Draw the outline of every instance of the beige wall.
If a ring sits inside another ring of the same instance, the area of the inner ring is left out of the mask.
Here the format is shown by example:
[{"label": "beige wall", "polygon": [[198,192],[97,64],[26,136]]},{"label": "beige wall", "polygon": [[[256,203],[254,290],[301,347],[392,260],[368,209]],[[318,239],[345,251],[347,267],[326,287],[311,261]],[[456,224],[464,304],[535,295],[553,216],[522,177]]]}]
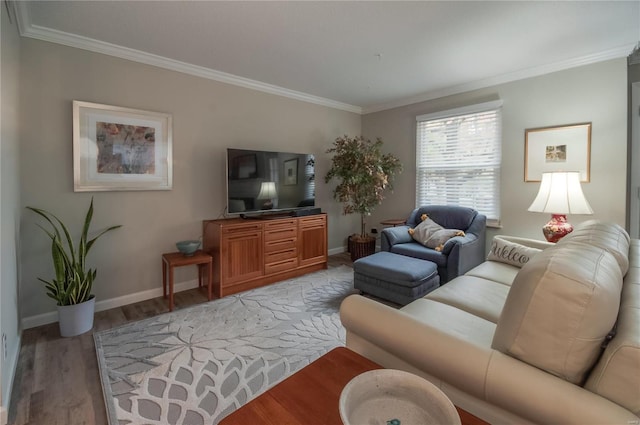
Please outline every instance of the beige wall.
[{"label": "beige wall", "polygon": [[542,239],[541,226],[550,218],[546,214],[526,212],[537,193],[538,183],[524,183],[524,129],[582,122],[592,122],[591,158],[591,182],[583,185],[583,190],[595,213],[591,216],[568,216],[569,221],[575,224],[590,218],[606,219],[625,226],[626,161],[627,155],[627,72],[626,59],[622,58],[452,96],[435,100],[365,115],[362,121],[364,136],[369,138],[382,137],[387,149],[399,156],[406,169],[396,181],[395,190],[374,213],[370,219],[372,226],[380,227],[379,221],[391,217],[405,218],[415,206],[415,116],[491,100],[503,99],[503,111],[501,197],[502,229],[489,230],[489,239],[497,233]]},{"label": "beige wall", "polygon": [[[396,189],[368,220],[369,226],[380,228],[380,219],[406,216],[414,206],[415,178],[415,116],[493,99],[503,99],[502,229],[489,234],[502,233],[541,238],[540,228],[547,220],[546,215],[526,212],[537,191],[537,184],[523,182],[524,129],[588,121],[593,122],[591,181],[583,187],[597,217],[625,224],[626,152],[626,60],[614,60],[363,116],[173,72],[85,51],[25,38],[22,43],[21,120],[21,140],[20,157],[22,206],[31,205],[53,210],[70,223],[80,221],[93,194],[96,202],[95,230],[110,224],[124,224],[123,228],[106,236],[96,245],[90,261],[100,270],[95,293],[101,301],[160,288],[160,254],[174,249],[174,241],[200,236],[201,220],[218,217],[224,209],[224,148],[234,147],[312,152],[317,155],[317,202],[329,215],[329,249],[341,250],[346,235],[358,230],[357,216],[340,216],[340,205],[331,199],[330,187],[322,183],[330,162],[325,152],[337,135],[361,133],[370,138],[382,137],[386,148],[399,156],[406,170],[396,179]],[[174,186],[173,191],[73,193],[71,104],[72,99],[171,113],[173,117]],[[48,247],[32,216],[23,211],[21,301],[23,318],[55,311],[35,277],[50,275]],[[195,271],[180,268],[176,280],[183,282],[194,280]],[[590,217],[573,215],[569,220],[576,223]]]},{"label": "beige wall", "polygon": [[0,406],[6,407],[11,390],[10,385],[17,362],[20,345],[18,302],[18,246],[20,211],[19,162],[18,102],[20,40],[14,16],[13,22],[9,20],[4,4],[0,7],[1,23],[1,68],[0,73],[1,109],[0,120],[1,124],[0,143],[0,268],[0,327],[2,335],[7,335],[7,354],[6,358],[0,343],[1,360],[0,369],[1,382],[0,391]]},{"label": "beige wall", "polygon": [[[121,223],[122,228],[108,234],[96,244],[90,255],[90,263],[99,269],[95,291],[98,302],[161,288],[161,253],[175,251],[175,241],[200,237],[202,219],[219,218],[225,206],[225,153],[227,147],[279,150],[316,154],[317,203],[329,216],[329,249],[341,249],[346,235],[357,229],[357,220],[343,218],[322,178],[328,169],[329,159],[325,152],[335,138],[343,134],[360,134],[361,116],[355,114],[182,74],[107,56],[30,39],[23,39],[22,49],[21,114],[21,186],[23,206],[35,206],[55,212],[65,221],[79,226],[92,195],[95,199],[94,230]],[[73,193],[72,154],[72,99],[167,113],[173,116],[173,191]],[[32,214],[23,210],[21,302],[24,318],[55,311],[55,305],[45,294],[35,277],[52,275],[48,245]],[[176,274],[177,282],[192,281],[196,276],[195,268],[180,268]]]}]

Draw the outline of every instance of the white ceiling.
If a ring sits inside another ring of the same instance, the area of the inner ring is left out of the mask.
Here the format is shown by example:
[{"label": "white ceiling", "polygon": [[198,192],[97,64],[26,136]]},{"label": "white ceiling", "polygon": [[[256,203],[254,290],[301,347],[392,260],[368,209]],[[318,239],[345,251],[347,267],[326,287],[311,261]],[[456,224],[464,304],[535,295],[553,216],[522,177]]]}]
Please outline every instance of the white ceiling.
[{"label": "white ceiling", "polygon": [[640,1],[422,1],[412,2],[390,1],[303,1],[299,2],[137,1],[43,1],[17,3],[17,19],[23,35],[96,51],[218,80],[353,111],[365,113],[590,63],[628,56],[640,38]]}]

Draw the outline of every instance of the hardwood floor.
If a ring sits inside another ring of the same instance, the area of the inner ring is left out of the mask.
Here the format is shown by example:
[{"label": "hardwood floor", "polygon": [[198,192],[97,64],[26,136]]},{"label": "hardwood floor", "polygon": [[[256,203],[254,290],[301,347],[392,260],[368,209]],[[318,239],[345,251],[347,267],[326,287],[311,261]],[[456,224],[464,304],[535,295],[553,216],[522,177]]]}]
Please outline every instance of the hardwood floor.
[{"label": "hardwood floor", "polygon": [[[71,338],[60,337],[57,323],[24,330],[17,368],[12,391],[8,425],[106,425],[107,421],[92,332]],[[96,313],[93,331],[100,331],[119,326],[128,322],[135,321],[168,312],[168,303],[161,297]],[[175,293],[175,310],[207,301],[205,292],[197,289]],[[329,257],[329,266],[352,265],[348,252]]]}]

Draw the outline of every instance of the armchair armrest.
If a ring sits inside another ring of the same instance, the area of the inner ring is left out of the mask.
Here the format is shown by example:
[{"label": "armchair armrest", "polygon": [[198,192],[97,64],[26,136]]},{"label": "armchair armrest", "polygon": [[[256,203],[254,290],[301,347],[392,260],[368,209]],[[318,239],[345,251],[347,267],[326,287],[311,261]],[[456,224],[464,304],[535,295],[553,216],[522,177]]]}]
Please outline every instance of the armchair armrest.
[{"label": "armchair armrest", "polygon": [[447,254],[447,259],[446,276],[441,276],[441,284],[467,272],[474,267],[485,261],[486,257],[485,251],[486,229],[486,217],[479,213],[475,218],[470,226],[466,231],[464,237],[455,237],[449,240],[443,248],[443,252]]},{"label": "armchair armrest", "polygon": [[406,225],[384,228],[381,233],[381,251],[390,251],[392,246],[396,245],[396,244],[412,242],[414,240],[408,232],[409,226]]}]

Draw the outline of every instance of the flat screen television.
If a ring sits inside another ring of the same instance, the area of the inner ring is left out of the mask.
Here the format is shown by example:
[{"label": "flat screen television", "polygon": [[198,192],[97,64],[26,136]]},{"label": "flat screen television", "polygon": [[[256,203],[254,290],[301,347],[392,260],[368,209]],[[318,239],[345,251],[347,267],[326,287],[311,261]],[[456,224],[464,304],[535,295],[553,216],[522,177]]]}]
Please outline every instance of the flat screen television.
[{"label": "flat screen television", "polygon": [[227,172],[227,213],[232,214],[245,214],[284,211],[291,211],[304,208],[310,208],[315,206],[315,157],[310,154],[228,148],[226,160]]}]

